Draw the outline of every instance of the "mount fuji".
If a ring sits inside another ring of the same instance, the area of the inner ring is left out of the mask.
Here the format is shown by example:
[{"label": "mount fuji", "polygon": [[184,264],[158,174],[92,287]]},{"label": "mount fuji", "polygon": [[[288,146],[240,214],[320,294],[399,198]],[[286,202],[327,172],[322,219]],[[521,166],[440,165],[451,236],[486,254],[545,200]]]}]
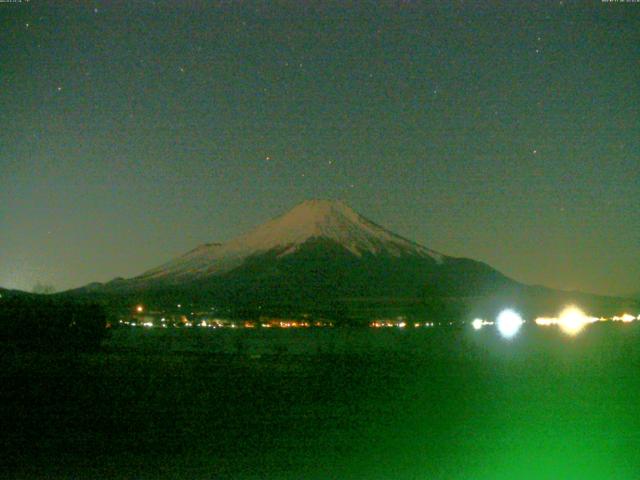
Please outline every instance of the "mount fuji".
[{"label": "mount fuji", "polygon": [[156,281],[178,283],[188,280],[202,279],[214,275],[223,274],[243,265],[248,259],[267,254],[279,260],[304,252],[308,245],[322,241],[355,258],[383,256],[390,258],[410,257],[435,263],[442,263],[444,256],[403,238],[364,218],[342,202],[321,200],[309,200],[298,205],[288,212],[225,244],[204,244],[182,256],[163,265],[142,274],[134,281],[146,283]]},{"label": "mount fuji", "polygon": [[106,283],[95,283],[59,294],[65,296],[82,296],[101,301],[117,310],[142,302],[167,309],[175,308],[177,304],[188,304],[194,309],[214,306],[239,317],[309,313],[324,317],[357,321],[381,315],[407,315],[417,318],[435,317],[457,319],[474,315],[490,315],[507,305],[517,306],[523,314],[555,313],[563,305],[577,303],[595,314],[605,314],[639,302],[576,292],[568,292],[519,283],[486,264],[475,260],[448,256],[404,238],[367,219],[340,201],[310,200],[228,242],[203,244],[177,258],[130,279],[118,278]]},{"label": "mount fuji", "polygon": [[340,201],[308,200],[285,213],[226,243],[203,244],[179,257],[130,279],[117,279],[105,284],[91,284],[75,292],[115,294],[146,298],[150,295],[167,299],[190,298],[196,303],[201,301],[231,304],[289,305],[301,302],[326,303],[341,299],[413,299],[486,295],[521,285],[483,263],[463,258],[454,258],[432,250],[400,236],[365,218]]}]

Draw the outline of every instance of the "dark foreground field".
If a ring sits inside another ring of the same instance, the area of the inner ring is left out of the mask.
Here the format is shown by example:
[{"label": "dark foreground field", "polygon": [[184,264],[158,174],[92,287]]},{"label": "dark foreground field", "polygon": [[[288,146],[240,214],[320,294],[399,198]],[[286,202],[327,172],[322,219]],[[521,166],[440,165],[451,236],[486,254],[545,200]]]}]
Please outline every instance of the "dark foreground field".
[{"label": "dark foreground field", "polygon": [[116,332],[102,353],[58,354],[16,352],[6,345],[2,348],[0,477],[4,478],[89,479],[216,479],[220,478],[327,479],[631,479],[640,476],[640,325],[596,325],[572,340],[555,331],[526,326],[514,340],[504,342],[491,327],[478,331],[446,329],[378,331],[368,330],[278,331],[124,330]]}]

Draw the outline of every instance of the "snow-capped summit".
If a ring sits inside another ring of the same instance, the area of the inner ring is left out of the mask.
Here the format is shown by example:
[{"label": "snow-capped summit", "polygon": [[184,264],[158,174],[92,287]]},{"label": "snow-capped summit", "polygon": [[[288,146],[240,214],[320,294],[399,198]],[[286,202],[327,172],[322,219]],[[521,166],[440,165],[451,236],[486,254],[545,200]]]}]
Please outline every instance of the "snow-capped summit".
[{"label": "snow-capped summit", "polygon": [[341,201],[321,200],[308,200],[299,204],[289,211],[224,244],[205,244],[168,263],[141,275],[138,280],[167,279],[173,276],[176,280],[187,276],[200,277],[223,273],[240,265],[249,257],[270,252],[277,252],[277,257],[284,257],[297,251],[307,242],[314,239],[328,240],[342,247],[353,255],[360,257],[365,254],[384,255],[393,257],[414,256],[438,262],[442,261],[442,255],[399,236],[374,223],[360,215]]},{"label": "snow-capped summit", "polygon": [[322,238],[332,240],[359,257],[366,252],[374,254],[385,252],[395,256],[409,254],[438,257],[438,254],[396,235],[361,216],[341,201],[317,200],[309,200],[299,204],[287,213],[268,222],[250,232],[235,239],[228,243],[228,247],[240,249],[248,248],[257,251],[266,251],[281,247],[288,247],[281,255],[286,255],[297,250],[300,245],[313,238]]},{"label": "snow-capped summit", "polygon": [[69,292],[85,295],[101,295],[104,301],[142,299],[166,305],[188,302],[195,307],[216,305],[243,318],[257,318],[263,315],[311,314],[340,321],[359,321],[373,315],[418,315],[426,318],[447,315],[459,315],[465,305],[475,308],[490,308],[495,300],[501,306],[506,299],[523,298],[546,305],[568,299],[562,292],[527,286],[507,277],[487,264],[470,259],[443,255],[402,237],[365,218],[340,201],[310,200],[299,204],[289,211],[225,243],[206,243],[159,267],[130,279],[115,279],[105,284],[92,284]]},{"label": "snow-capped summit", "polygon": [[381,308],[377,303],[402,299],[409,302],[440,297],[474,297],[521,288],[519,284],[482,262],[443,255],[402,237],[365,218],[340,201],[308,200],[297,205],[287,212],[225,243],[220,244],[206,243],[167,263],[133,278],[109,282],[101,287],[77,289],[84,294],[147,295],[162,302],[192,299],[194,304],[225,305],[232,309],[264,307],[279,314],[300,308],[315,308],[322,315],[340,306],[342,301],[374,302],[366,305],[358,303],[358,308]]}]

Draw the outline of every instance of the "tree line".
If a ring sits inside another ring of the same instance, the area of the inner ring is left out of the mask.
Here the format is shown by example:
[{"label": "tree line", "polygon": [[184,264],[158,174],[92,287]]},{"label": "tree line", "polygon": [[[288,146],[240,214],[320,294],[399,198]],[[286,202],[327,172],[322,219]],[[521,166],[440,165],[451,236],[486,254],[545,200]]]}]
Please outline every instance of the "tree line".
[{"label": "tree line", "polygon": [[108,333],[108,328],[107,316],[104,309],[100,305],[70,300],[37,295],[19,296],[0,299],[0,342],[11,344],[16,347],[31,348],[46,350],[76,349],[81,350],[94,350],[98,348]]}]

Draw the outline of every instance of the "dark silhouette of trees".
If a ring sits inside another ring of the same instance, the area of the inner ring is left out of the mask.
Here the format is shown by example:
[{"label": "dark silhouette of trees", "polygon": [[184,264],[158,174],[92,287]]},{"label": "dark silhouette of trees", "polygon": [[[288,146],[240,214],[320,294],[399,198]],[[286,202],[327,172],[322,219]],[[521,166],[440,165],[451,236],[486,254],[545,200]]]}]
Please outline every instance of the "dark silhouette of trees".
[{"label": "dark silhouette of trees", "polygon": [[6,342],[20,348],[29,348],[45,350],[62,350],[66,349],[89,350],[96,350],[108,333],[106,313],[100,305],[48,298],[38,296],[0,299],[0,342]]}]

